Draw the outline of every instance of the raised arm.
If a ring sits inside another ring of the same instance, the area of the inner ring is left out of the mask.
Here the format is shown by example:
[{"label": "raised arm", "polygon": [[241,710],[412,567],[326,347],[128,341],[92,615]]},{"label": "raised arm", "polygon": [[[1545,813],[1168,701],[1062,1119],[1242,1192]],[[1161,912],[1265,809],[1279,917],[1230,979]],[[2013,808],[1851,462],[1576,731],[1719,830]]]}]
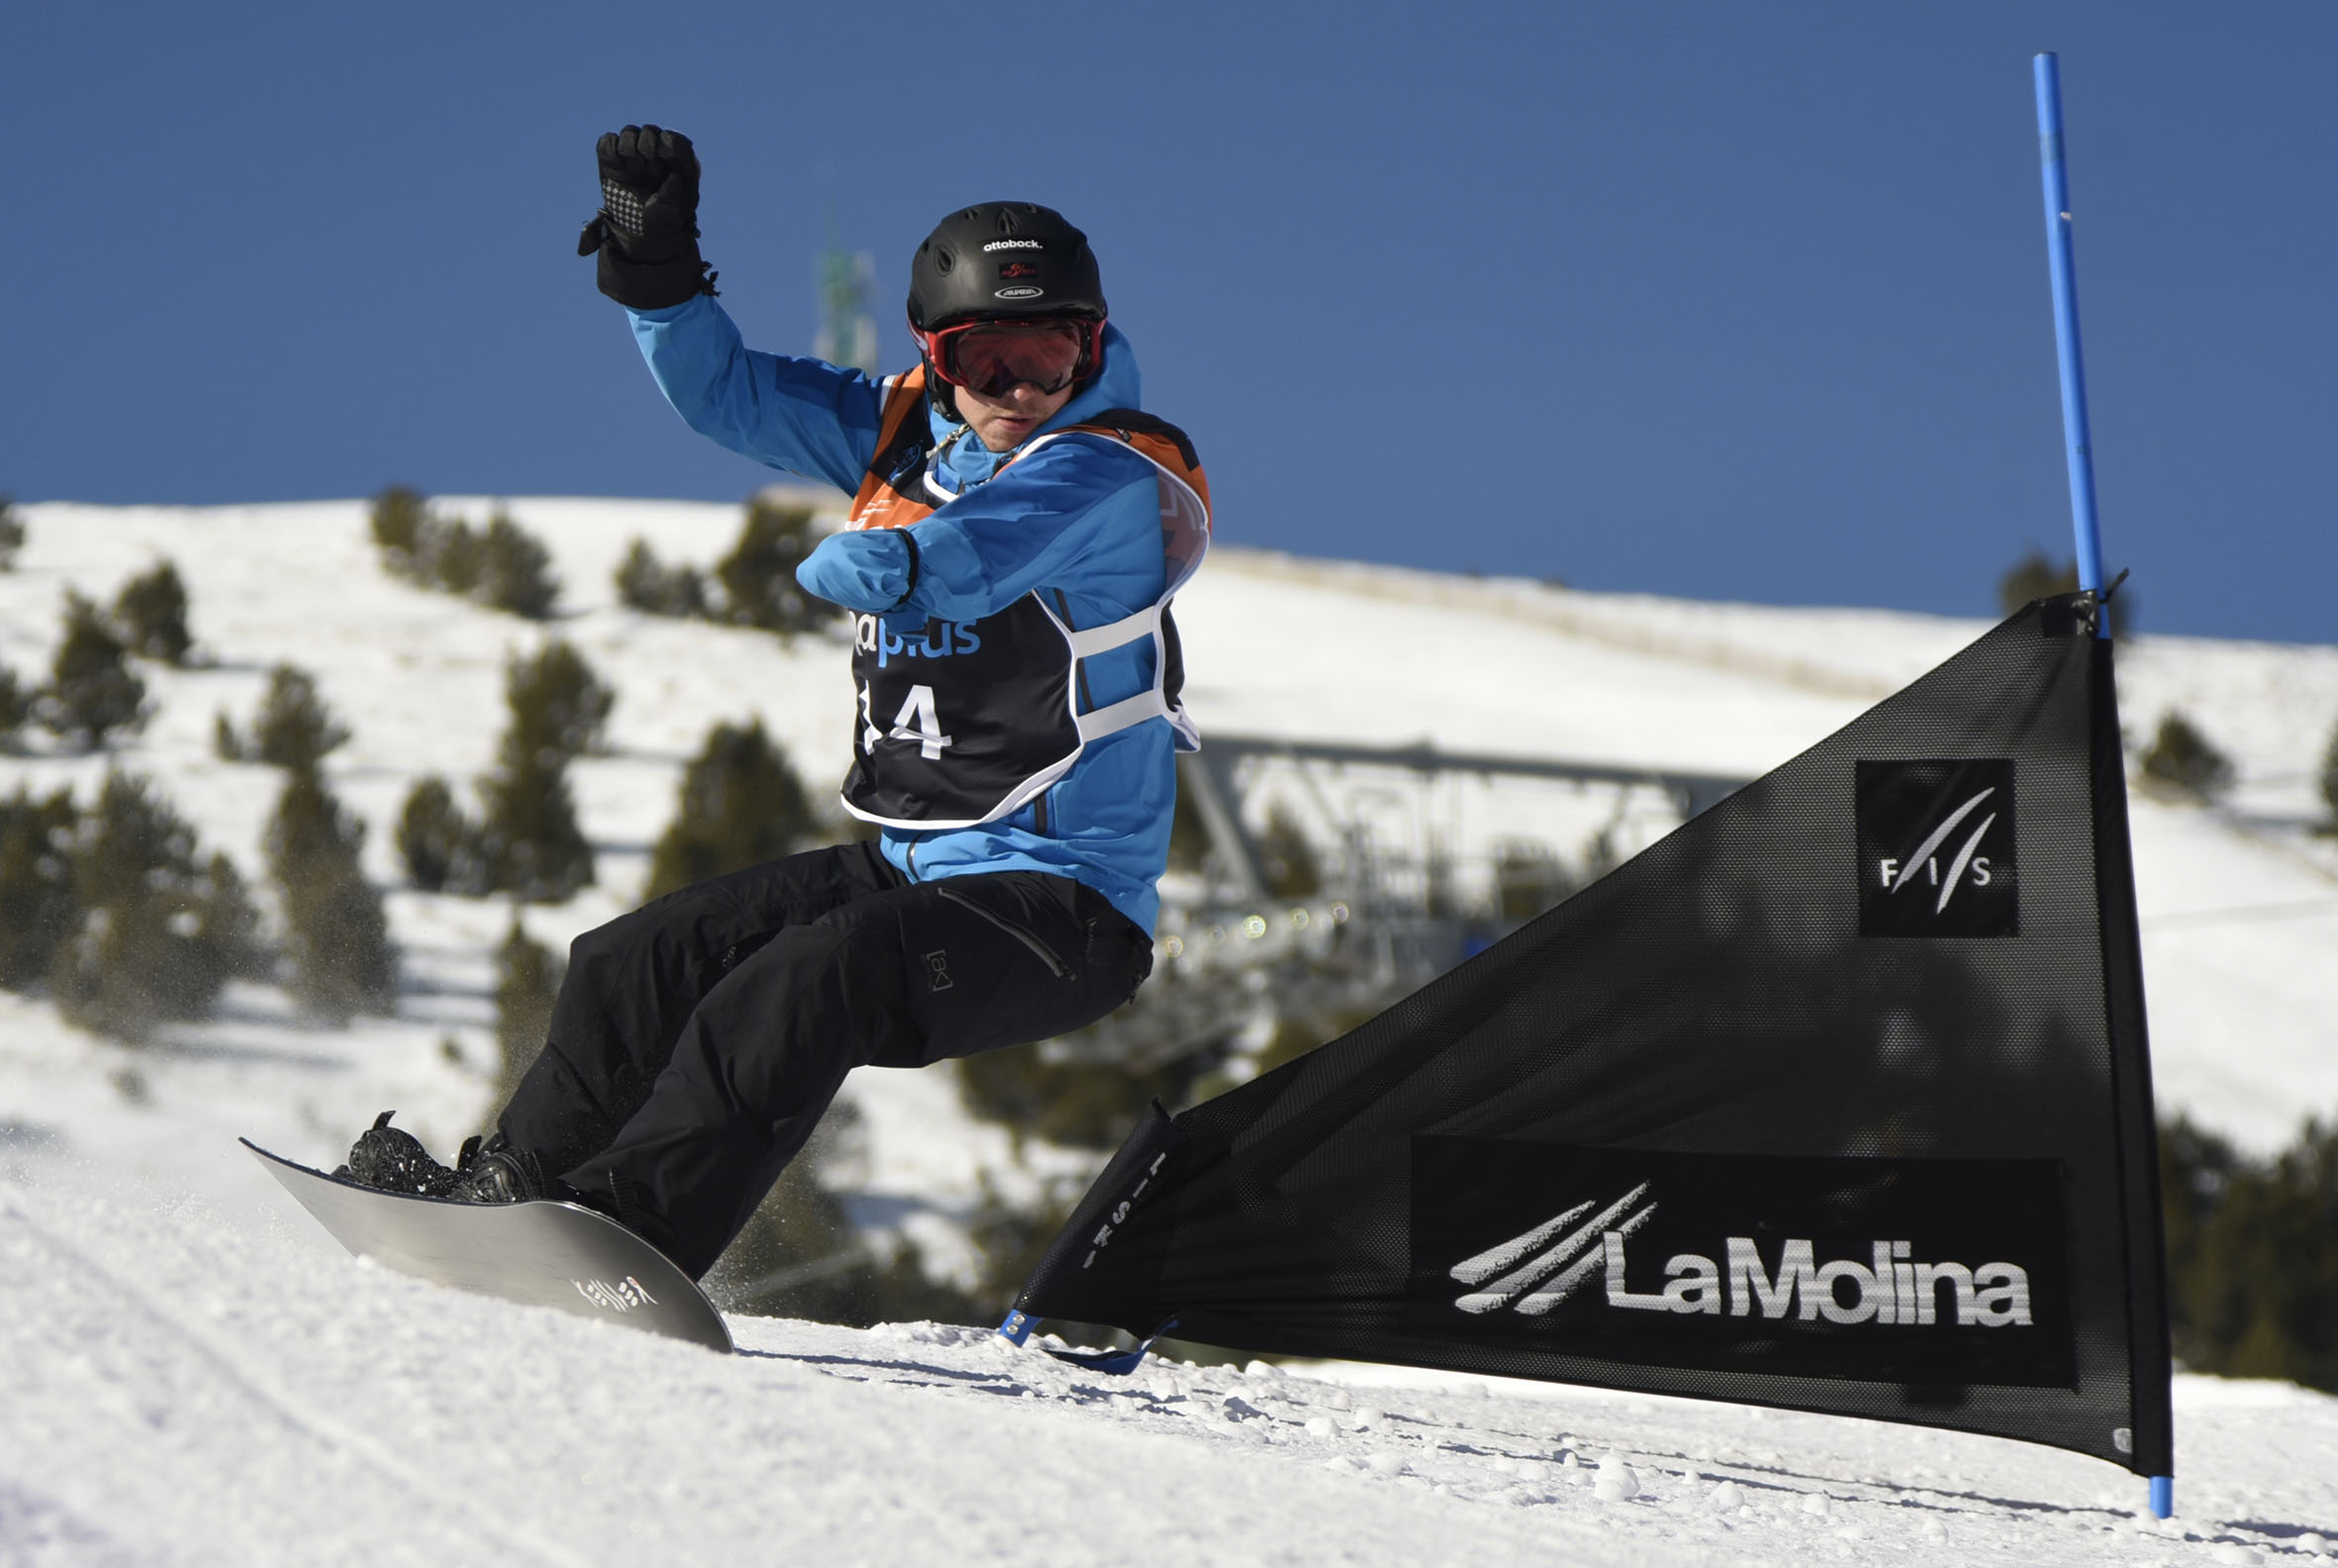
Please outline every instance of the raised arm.
[{"label": "raised arm", "polygon": [[579,238],[579,254],[598,254],[597,281],[602,292],[627,307],[638,344],[667,400],[694,430],[759,462],[854,491],[874,447],[883,390],[864,376],[815,360],[747,351],[730,318],[713,302],[714,280],[699,251],[696,216],[702,168],[688,137],[653,126],[630,126],[600,138],[596,150],[604,205]]},{"label": "raised arm", "polygon": [[731,319],[712,298],[700,296],[661,311],[629,311],[635,340],[662,393],[690,428],[731,449],[765,464],[828,483],[848,493],[855,491],[876,445],[883,396],[882,386],[857,371],[842,371],[818,360],[747,350]]}]

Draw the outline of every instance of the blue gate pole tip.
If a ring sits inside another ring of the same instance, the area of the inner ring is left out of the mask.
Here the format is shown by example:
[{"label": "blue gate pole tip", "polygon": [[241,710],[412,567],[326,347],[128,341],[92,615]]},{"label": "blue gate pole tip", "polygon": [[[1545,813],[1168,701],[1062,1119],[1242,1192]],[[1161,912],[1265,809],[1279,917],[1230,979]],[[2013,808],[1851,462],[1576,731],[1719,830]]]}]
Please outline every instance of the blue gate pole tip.
[{"label": "blue gate pole tip", "polygon": [[2151,1513],[2155,1519],[2165,1520],[2173,1515],[2173,1478],[2168,1476],[2149,1477],[2149,1499]]},{"label": "blue gate pole tip", "polygon": [[999,1335],[1019,1348],[1025,1344],[1032,1330],[1033,1322],[1024,1312],[1018,1310],[1010,1312],[997,1330]]}]

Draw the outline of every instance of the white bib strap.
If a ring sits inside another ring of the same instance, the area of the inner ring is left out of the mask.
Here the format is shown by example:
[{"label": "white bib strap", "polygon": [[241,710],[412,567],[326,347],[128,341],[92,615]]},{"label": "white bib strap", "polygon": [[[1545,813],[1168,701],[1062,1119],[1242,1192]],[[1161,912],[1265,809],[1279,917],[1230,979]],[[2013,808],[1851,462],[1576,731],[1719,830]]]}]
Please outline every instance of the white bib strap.
[{"label": "white bib strap", "polygon": [[1146,690],[1128,698],[1077,716],[1078,733],[1085,743],[1154,718],[1167,718],[1170,714],[1159,690]]},{"label": "white bib strap", "polygon": [[1082,631],[1068,631],[1066,635],[1075,658],[1086,658],[1130,643],[1150,636],[1158,630],[1161,605],[1155,604],[1147,609],[1103,626]]}]

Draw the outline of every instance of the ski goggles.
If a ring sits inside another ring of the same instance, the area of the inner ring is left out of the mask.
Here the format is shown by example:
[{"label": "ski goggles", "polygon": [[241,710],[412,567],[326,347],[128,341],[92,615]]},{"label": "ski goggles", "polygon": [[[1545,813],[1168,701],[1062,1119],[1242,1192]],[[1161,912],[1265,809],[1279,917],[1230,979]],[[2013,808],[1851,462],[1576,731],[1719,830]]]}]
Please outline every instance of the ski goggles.
[{"label": "ski goggles", "polygon": [[982,321],[966,323],[919,335],[928,362],[941,379],[987,398],[998,397],[1026,382],[1045,395],[1062,391],[1087,374],[1096,361],[1102,323],[1070,316],[1010,321]]}]

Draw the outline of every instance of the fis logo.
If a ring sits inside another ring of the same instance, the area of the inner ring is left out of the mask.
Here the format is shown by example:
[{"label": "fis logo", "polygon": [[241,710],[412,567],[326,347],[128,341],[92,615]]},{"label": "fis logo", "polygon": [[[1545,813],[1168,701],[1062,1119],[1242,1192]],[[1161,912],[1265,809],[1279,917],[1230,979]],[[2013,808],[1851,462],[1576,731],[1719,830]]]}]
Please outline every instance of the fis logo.
[{"label": "fis logo", "polygon": [[1596,1275],[1604,1278],[1605,1305],[1611,1310],[1912,1327],[1948,1323],[1989,1328],[2033,1325],[2028,1272],[2013,1262],[1917,1262],[1908,1239],[1874,1239],[1865,1258],[1837,1258],[1820,1263],[1812,1238],[1783,1238],[1773,1265],[1753,1236],[1725,1235],[1716,1254],[1675,1253],[1665,1261],[1662,1289],[1631,1290],[1626,1241],[1657,1213],[1655,1203],[1642,1204],[1652,1185],[1644,1181],[1586,1221],[1596,1201],[1577,1205],[1548,1222],[1452,1266],[1450,1279],[1469,1288],[1452,1302],[1462,1312],[1480,1316],[1507,1310],[1537,1318],[1571,1298]]},{"label": "fis logo", "polygon": [[1890,937],[2017,935],[2019,907],[2016,867],[2014,764],[2008,759],[1859,761],[1855,767],[1861,935]]}]

